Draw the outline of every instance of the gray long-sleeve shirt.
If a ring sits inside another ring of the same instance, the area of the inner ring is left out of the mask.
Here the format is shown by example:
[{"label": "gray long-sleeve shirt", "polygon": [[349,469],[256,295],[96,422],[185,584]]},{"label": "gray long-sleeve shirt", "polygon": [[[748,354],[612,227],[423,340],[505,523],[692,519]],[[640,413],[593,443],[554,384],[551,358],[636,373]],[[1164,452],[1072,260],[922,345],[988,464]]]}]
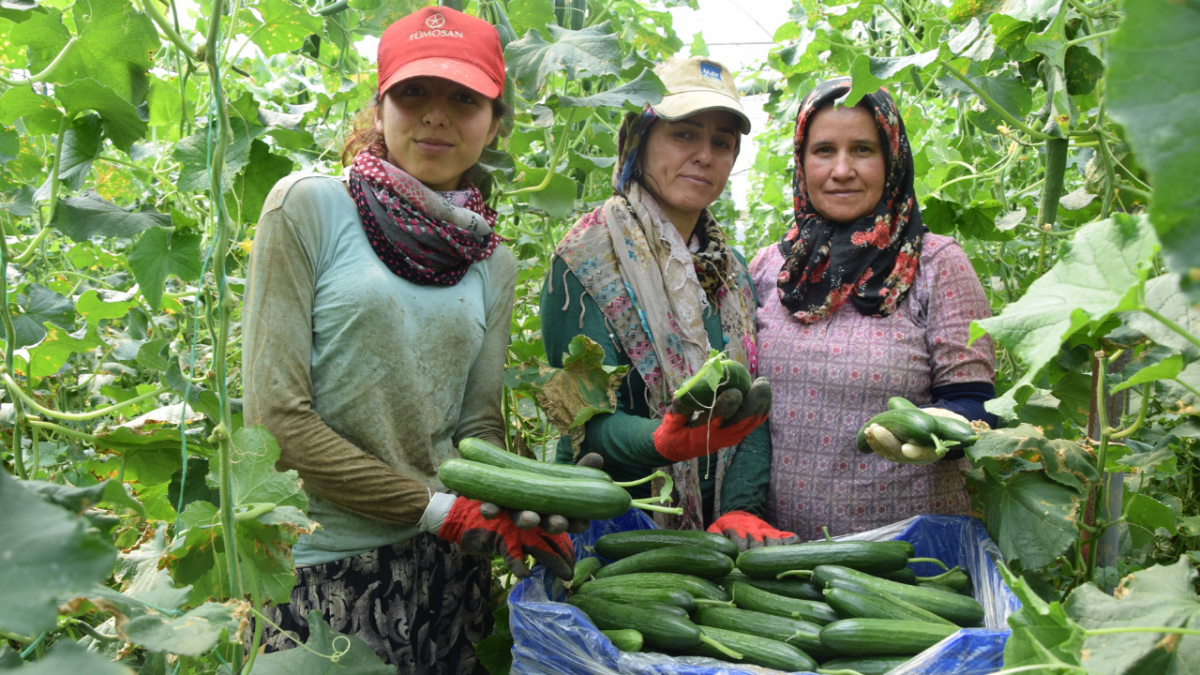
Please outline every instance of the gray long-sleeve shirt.
[{"label": "gray long-sleeve shirt", "polygon": [[293,550],[297,564],[323,564],[414,537],[433,493],[444,489],[437,477],[437,466],[454,455],[458,441],[472,436],[503,446],[503,370],[509,336],[517,267],[511,252],[501,245],[490,258],[473,264],[459,284],[447,287],[414,285],[388,270],[371,248],[353,202],[343,184],[333,177],[297,174],[279,181],[266,200],[253,243],[243,314],[246,425],[262,424],[275,436],[281,448],[280,470],[297,469],[310,500],[309,517],[323,525],[315,534],[303,536]]}]

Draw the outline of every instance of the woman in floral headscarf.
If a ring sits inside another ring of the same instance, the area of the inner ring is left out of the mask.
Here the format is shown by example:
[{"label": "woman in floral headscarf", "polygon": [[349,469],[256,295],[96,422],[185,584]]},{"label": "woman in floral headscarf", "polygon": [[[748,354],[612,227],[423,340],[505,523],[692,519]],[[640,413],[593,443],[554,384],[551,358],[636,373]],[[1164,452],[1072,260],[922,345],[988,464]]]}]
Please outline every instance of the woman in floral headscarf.
[{"label": "woman in floral headscarf", "polygon": [[[614,197],[578,221],[559,244],[541,298],[541,329],[549,363],[559,367],[572,339],[582,333],[604,347],[606,364],[631,366],[617,393],[617,412],[591,417],[573,448],[560,443],[557,459],[567,462],[575,455],[594,451],[604,457],[604,468],[618,480],[631,480],[667,467],[679,492],[674,504],[683,508],[681,516],[659,515],[659,525],[673,529],[707,529],[727,535],[742,548],[791,541],[794,536],[771,528],[761,519],[770,463],[770,437],[763,422],[769,405],[750,411],[752,397],[747,397],[745,410],[701,422],[673,412],[672,393],[703,364],[712,348],[756,371],[753,289],[742,256],[731,248],[708,208],[723,192],[743,135],[750,129],[730,73],[722,65],[700,58],[670,60],[655,69],[669,91],[661,102],[627,116],[619,134],[619,157],[614,173]],[[649,496],[649,485],[634,496]]]},{"label": "woman in floral headscarf", "polygon": [[995,423],[982,404],[994,396],[994,351],[989,337],[969,343],[969,323],[990,316],[989,303],[967,256],[952,238],[927,232],[914,194],[912,154],[900,115],[890,95],[882,90],[866,95],[856,107],[834,107],[851,88],[850,78],[837,78],[818,85],[802,102],[795,131],[794,223],[779,244],[762,249],[750,265],[760,304],[759,312],[760,372],[771,379],[775,393],[770,422],[774,452],[767,520],[808,539],[819,536],[824,525],[836,534],[864,531],[919,514],[966,514],[970,509],[954,452],[941,461],[859,453],[855,447],[855,432],[894,396],[902,396],[932,412]]}]

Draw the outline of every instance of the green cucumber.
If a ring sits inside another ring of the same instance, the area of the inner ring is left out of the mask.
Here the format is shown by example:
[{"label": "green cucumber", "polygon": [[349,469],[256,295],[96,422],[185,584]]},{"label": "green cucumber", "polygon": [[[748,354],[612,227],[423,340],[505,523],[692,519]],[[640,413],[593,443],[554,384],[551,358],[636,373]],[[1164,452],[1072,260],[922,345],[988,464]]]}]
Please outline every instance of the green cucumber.
[{"label": "green cucumber", "polygon": [[726,355],[712,350],[708,359],[694,374],[683,382],[673,394],[674,406],[679,414],[688,414],[712,408],[717,395],[726,389],[735,388],[744,395],[748,392],[752,384],[749,372],[744,365],[729,359]]},{"label": "green cucumber", "polygon": [[982,606],[972,598],[960,595],[952,595],[924,587],[904,584],[875,577],[859,571],[836,565],[827,565],[814,568],[812,580],[823,585],[828,585],[835,579],[843,579],[857,583],[861,586],[892,595],[899,599],[931,612],[960,626],[974,626],[983,621],[985,614]]},{"label": "green cucumber", "polygon": [[645,645],[659,649],[679,650],[690,649],[700,643],[701,635],[699,627],[687,619],[668,613],[652,612],[643,607],[622,604],[582,595],[575,595],[568,599],[568,603],[578,608],[601,630],[611,630],[634,629],[642,634]]},{"label": "green cucumber", "polygon": [[838,652],[850,656],[891,655],[915,655],[936,644],[959,630],[957,626],[884,619],[857,618],[835,621],[823,627],[819,637],[825,646]]},{"label": "green cucumber", "polygon": [[919,409],[919,406],[918,406],[907,399],[903,397],[896,396],[890,398],[887,403],[887,409],[890,410],[915,409]]},{"label": "green cucumber", "polygon": [[557,514],[570,518],[593,520],[607,520],[626,513],[632,505],[632,498],[627,491],[611,482],[592,480],[570,480],[497,467],[486,464],[453,458],[444,461],[438,468],[438,477],[446,487],[470,498],[494,503],[511,509],[534,511],[538,513]]},{"label": "green cucumber", "polygon": [[703,627],[712,627],[738,631],[780,641],[795,647],[816,659],[829,658],[836,655],[819,641],[820,625],[809,622],[743,609],[726,607],[703,606],[698,608],[693,621]]},{"label": "green cucumber", "polygon": [[922,446],[934,446],[933,436],[939,433],[940,429],[935,418],[919,409],[901,409],[899,410],[889,410],[879,413],[866,422],[864,427],[868,427],[874,423],[884,427],[903,443],[909,443]]},{"label": "green cucumber", "polygon": [[717,579],[725,577],[733,568],[733,560],[724,554],[709,548],[694,546],[680,546],[668,548],[661,548],[638,553],[611,563],[600,569],[595,575],[596,580],[634,573],[672,572],[686,574],[709,579]]},{"label": "green cucumber", "polygon": [[587,594],[614,602],[626,604],[649,603],[677,606],[689,613],[695,611],[696,604],[692,595],[682,590],[666,588],[639,588],[612,587],[597,589]]},{"label": "green cucumber", "polygon": [[626,652],[640,652],[644,643],[642,634],[638,631],[633,629],[619,629],[617,630],[602,630],[601,633],[608,637],[615,647],[621,651]]},{"label": "green cucumber", "polygon": [[588,594],[604,588],[662,588],[680,590],[688,593],[697,599],[705,599],[729,602],[730,598],[726,592],[711,582],[694,576],[670,573],[635,573],[604,579],[598,579],[584,584],[577,590],[578,594]]},{"label": "green cucumber", "polygon": [[883,675],[901,666],[911,660],[911,656],[872,656],[868,657],[843,657],[830,660],[822,663],[820,668],[815,672],[820,673],[844,671],[855,671],[862,675]]},{"label": "green cucumber", "polygon": [[647,602],[635,602],[633,603],[619,603],[641,608],[654,612],[662,614],[668,614],[679,617],[685,618],[689,618],[689,612],[680,606]]},{"label": "green cucumber", "polygon": [[878,542],[884,544],[898,547],[905,552],[906,557],[911,558],[916,556],[915,547],[911,542],[900,540],[886,540],[888,541]]},{"label": "green cucumber", "polygon": [[740,608],[786,617],[794,618],[822,625],[837,620],[838,616],[828,605],[822,602],[796,599],[774,594],[740,582],[733,582],[728,589],[732,601]]},{"label": "green cucumber", "polygon": [[519,470],[554,477],[581,480],[595,480],[612,482],[611,477],[603,470],[569,464],[548,463],[522,457],[504,450],[477,438],[466,438],[459,443],[458,450],[464,459],[507,469]]},{"label": "green cucumber", "polygon": [[907,567],[909,557],[901,547],[887,542],[853,541],[838,542],[815,541],[802,544],[761,547],[742,552],[737,558],[737,568],[749,576],[764,578],[775,578],[781,573],[797,570],[810,570],[820,565],[832,564],[844,566],[874,574],[884,573]]},{"label": "green cucumber", "polygon": [[915,572],[910,568],[907,567],[902,569],[886,573],[875,575],[881,578],[905,584],[912,585],[917,583],[917,578]]},{"label": "green cucumber", "polygon": [[593,548],[597,554],[609,560],[617,560],[639,553],[655,549],[682,546],[699,546],[712,548],[732,558],[737,558],[739,551],[737,546],[727,538],[718,534],[702,531],[684,531],[648,529],[617,532],[606,534],[597,539]]},{"label": "green cucumber", "polygon": [[846,580],[834,580],[825,591],[826,601],[842,618],[872,618],[919,621],[953,626],[951,622],[935,614],[887,594],[862,587]]},{"label": "green cucumber", "polygon": [[751,577],[736,569],[722,581],[722,585],[726,587],[732,582],[741,582],[762,590],[787,597],[804,600],[823,601],[823,596],[821,587],[811,582],[794,577],[779,579],[763,579]]},{"label": "green cucumber", "polygon": [[[788,644],[754,635],[712,627],[703,627],[702,631],[705,635],[727,647],[741,653],[743,658],[734,662],[749,663],[786,672],[811,671],[817,667],[816,661],[802,651]],[[731,658],[726,656],[709,644],[701,644],[687,650],[691,654],[706,656],[728,662]]]},{"label": "green cucumber", "polygon": [[576,589],[581,585],[589,580],[594,574],[598,570],[603,566],[603,562],[599,557],[592,556],[583,559],[576,562],[574,573],[570,586],[572,589]]},{"label": "green cucumber", "polygon": [[959,595],[959,592],[954,589],[937,582],[925,580],[923,581],[918,581],[916,585],[922,588],[927,588],[938,592],[947,593],[955,595]]},{"label": "green cucumber", "polygon": [[977,432],[967,423],[959,419],[933,415],[939,430],[937,435],[941,440],[958,442],[963,447],[973,444],[979,439]]}]

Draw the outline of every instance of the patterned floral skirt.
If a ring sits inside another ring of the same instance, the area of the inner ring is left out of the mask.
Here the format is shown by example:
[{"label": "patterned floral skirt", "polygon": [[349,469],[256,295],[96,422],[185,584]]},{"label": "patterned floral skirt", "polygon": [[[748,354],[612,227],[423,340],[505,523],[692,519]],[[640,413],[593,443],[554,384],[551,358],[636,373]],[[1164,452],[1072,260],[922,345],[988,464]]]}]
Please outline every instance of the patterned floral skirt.
[{"label": "patterned floral skirt", "polygon": [[[478,670],[473,644],[485,638],[490,622],[491,567],[489,558],[462,554],[455,545],[426,533],[411,539],[339,561],[296,569],[297,580],[289,605],[264,608],[264,614],[299,641],[306,642],[309,636],[306,616],[317,609],[334,630],[360,638],[400,675],[467,675]],[[296,643],[270,626],[265,626],[262,643],[267,653],[296,647]]]}]

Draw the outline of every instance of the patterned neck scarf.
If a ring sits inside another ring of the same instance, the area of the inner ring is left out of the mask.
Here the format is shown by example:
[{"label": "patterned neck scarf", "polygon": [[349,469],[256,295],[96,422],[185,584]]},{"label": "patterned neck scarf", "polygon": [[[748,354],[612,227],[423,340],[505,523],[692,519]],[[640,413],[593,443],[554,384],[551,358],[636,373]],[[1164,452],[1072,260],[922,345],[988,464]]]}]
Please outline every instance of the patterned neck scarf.
[{"label": "patterned neck scarf", "polygon": [[349,176],[349,191],[355,202],[372,249],[389,270],[408,281],[422,285],[454,286],[463,278],[472,263],[489,257],[501,239],[491,231],[498,215],[485,205],[478,189],[469,184],[463,189],[447,192],[435,192],[399,168],[380,158],[387,155],[380,146],[361,151],[355,158]]},{"label": "patterned neck scarf", "polygon": [[848,93],[852,81],[846,77],[829,80],[815,87],[804,99],[797,118],[794,145],[796,169],[793,184],[795,222],[778,245],[785,262],[776,282],[782,305],[799,321],[812,324],[834,313],[849,299],[860,314],[879,317],[891,315],[901,304],[916,277],[924,227],[913,187],[913,158],[903,122],[891,96],[882,89],[863,98],[879,129],[888,162],[883,195],[873,211],[849,223],[833,223],[815,211],[809,196],[802,161],[805,135],[812,118],[821,106]]}]

